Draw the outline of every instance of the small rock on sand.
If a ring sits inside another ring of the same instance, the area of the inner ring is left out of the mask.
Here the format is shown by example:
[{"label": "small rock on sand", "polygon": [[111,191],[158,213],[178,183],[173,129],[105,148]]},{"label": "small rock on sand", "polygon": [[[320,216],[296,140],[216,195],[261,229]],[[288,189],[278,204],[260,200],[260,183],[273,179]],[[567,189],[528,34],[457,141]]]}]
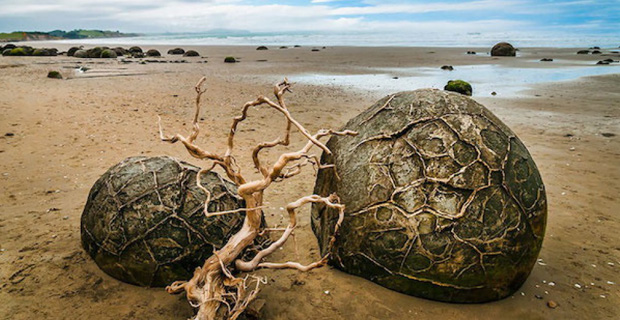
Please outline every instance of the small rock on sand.
[{"label": "small rock on sand", "polygon": [[558,307],[558,303],[552,300],[550,300],[547,302],[547,306],[552,309],[554,309]]}]

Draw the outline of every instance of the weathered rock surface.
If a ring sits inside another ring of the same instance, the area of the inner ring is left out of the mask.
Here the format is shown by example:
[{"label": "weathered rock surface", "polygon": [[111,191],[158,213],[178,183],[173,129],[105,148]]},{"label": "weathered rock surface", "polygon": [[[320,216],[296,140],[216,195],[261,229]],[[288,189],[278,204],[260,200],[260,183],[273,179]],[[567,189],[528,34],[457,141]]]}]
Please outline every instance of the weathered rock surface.
[{"label": "weathered rock surface", "polygon": [[[346,206],[346,215],[330,257],[330,263],[343,271],[366,278],[388,288],[408,294],[441,301],[473,303],[501,299],[511,294],[521,286],[532,269],[542,245],[547,215],[545,189],[537,168],[526,148],[510,129],[482,105],[463,95],[432,89],[425,89],[388,96],[348,122],[344,128],[360,132],[357,137],[332,137],[327,144],[333,155],[323,154],[322,164],[335,164],[340,180],[335,177],[332,169],[320,169],[314,192],[323,196],[336,192]],[[320,204],[312,207],[312,226],[324,255],[338,214]]]},{"label": "weathered rock surface", "polygon": [[[83,246],[101,269],[113,277],[128,283],[146,286],[163,286],[177,280],[190,279],[195,268],[201,265],[212,253],[214,249],[222,247],[230,236],[242,226],[244,214],[238,213],[206,218],[203,211],[206,196],[196,185],[196,176],[199,168],[172,158],[163,157],[135,157],[129,158],[114,166],[101,176],[91,190],[81,220],[81,234]],[[212,200],[209,205],[209,212],[238,209],[244,205],[244,201],[237,195],[235,186],[214,172],[202,175],[202,183],[212,194]]]}]

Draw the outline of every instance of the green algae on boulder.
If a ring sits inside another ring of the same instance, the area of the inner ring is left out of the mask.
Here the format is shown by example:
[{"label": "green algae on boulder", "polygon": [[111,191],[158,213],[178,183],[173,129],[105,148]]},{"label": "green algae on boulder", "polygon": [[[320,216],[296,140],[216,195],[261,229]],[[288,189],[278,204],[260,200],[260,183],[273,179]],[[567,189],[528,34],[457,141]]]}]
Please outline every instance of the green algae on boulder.
[{"label": "green algae on boulder", "polygon": [[117,54],[114,50],[110,49],[106,49],[101,52],[100,58],[117,58]]},{"label": "green algae on boulder", "polygon": [[[346,206],[346,214],[330,256],[330,264],[346,272],[366,278],[388,288],[411,295],[448,302],[475,303],[501,299],[515,292],[523,283],[533,268],[542,245],[547,215],[545,189],[537,168],[526,148],[511,130],[483,106],[467,96],[434,89],[425,89],[390,95],[348,122],[343,129],[358,131],[357,137],[333,137],[326,143],[332,154],[323,154],[321,164],[335,164],[340,178],[335,178],[332,169],[321,169],[318,174],[314,193],[323,196],[336,192]],[[338,214],[319,204],[312,207],[312,226],[324,255]]]},{"label": "green algae on boulder", "polygon": [[473,92],[471,84],[465,81],[461,80],[450,80],[448,82],[444,88],[444,90],[449,91],[455,92],[469,96],[471,96]]},{"label": "green algae on boulder", "polygon": [[[81,219],[81,236],[83,247],[102,270],[113,277],[125,282],[146,286],[165,286],[176,280],[192,278],[193,270],[211,256],[215,248],[220,248],[226,243],[227,239],[241,228],[244,218],[244,213],[229,214],[207,218],[203,212],[206,195],[196,185],[196,175],[200,168],[169,157],[135,157],[129,158],[114,166],[99,178],[90,191]],[[216,197],[209,204],[209,212],[239,209],[245,202],[237,194],[235,185],[213,172],[201,176],[201,183]]]}]

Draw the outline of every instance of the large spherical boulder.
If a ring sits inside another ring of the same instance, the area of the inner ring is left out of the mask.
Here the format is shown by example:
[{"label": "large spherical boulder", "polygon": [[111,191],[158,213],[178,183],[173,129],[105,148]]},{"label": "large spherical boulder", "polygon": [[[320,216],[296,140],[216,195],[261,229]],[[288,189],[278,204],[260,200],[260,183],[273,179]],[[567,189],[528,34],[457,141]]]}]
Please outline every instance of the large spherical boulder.
[{"label": "large spherical boulder", "polygon": [[74,56],[75,52],[82,49],[79,47],[71,47],[67,52],[67,56]]},{"label": "large spherical boulder", "polygon": [[491,52],[491,56],[516,56],[516,50],[510,43],[504,42],[502,42],[497,44],[492,48]]},{"label": "large spherical boulder", "polygon": [[[521,286],[533,268],[542,244],[546,222],[546,202],[545,189],[537,168],[526,148],[511,130],[482,105],[463,95],[431,89],[394,94],[382,99],[346,124],[344,128],[360,132],[357,137],[332,137],[327,144],[333,155],[323,154],[322,164],[336,164],[338,179],[331,168],[319,170],[314,192],[323,196],[336,192],[346,206],[346,215],[330,257],[330,263],[346,272],[366,278],[388,288],[408,294],[441,301],[473,303],[501,299],[511,294]],[[337,217],[337,212],[315,204],[312,209],[312,226],[324,255]]]},{"label": "large spherical boulder", "polygon": [[[207,218],[203,212],[206,195],[196,185],[196,175],[200,168],[172,158],[163,157],[135,157],[129,158],[114,166],[99,178],[92,188],[81,218],[81,236],[83,246],[101,269],[113,277],[128,283],[147,286],[160,286],[167,285],[176,280],[190,279],[195,268],[202,265],[215,248],[221,248],[230,236],[242,226],[244,214],[239,213]],[[244,202],[237,194],[234,184],[221,178],[217,173],[212,172],[202,175],[201,183],[213,194],[209,207],[210,212],[232,210],[244,206]]]},{"label": "large spherical boulder", "polygon": [[89,58],[100,58],[102,53],[104,49],[100,47],[95,47],[91,49],[89,49],[87,50],[87,54]]}]

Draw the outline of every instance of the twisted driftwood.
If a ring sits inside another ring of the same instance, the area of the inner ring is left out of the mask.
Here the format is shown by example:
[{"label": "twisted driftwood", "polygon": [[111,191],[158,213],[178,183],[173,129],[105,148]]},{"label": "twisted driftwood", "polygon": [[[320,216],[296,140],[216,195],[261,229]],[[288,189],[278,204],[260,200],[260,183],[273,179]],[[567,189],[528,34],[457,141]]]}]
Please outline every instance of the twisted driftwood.
[{"label": "twisted driftwood", "polygon": [[[230,238],[226,245],[207,259],[202,267],[197,267],[192,278],[188,281],[176,281],[165,289],[170,293],[180,293],[185,291],[189,304],[198,309],[195,319],[200,320],[225,318],[226,319],[237,319],[257,295],[262,279],[249,275],[242,278],[235,277],[229,268],[241,272],[247,272],[262,268],[282,269],[287,268],[308,271],[325,265],[329,257],[329,253],[317,261],[306,265],[296,262],[273,263],[262,260],[282,246],[293,232],[296,226],[296,209],[308,203],[322,203],[339,211],[339,216],[329,246],[333,244],[344,215],[345,206],[339,203],[339,198],[334,194],[328,197],[313,195],[303,197],[287,205],[286,209],[290,218],[288,226],[283,229],[266,229],[261,227],[264,191],[274,182],[279,182],[299,174],[304,166],[310,164],[320,168],[331,167],[321,165],[316,155],[308,153],[314,145],[331,155],[331,151],[319,140],[330,135],[357,135],[352,131],[344,131],[320,130],[313,136],[297,121],[293,118],[287,108],[283,97],[286,92],[290,92],[291,84],[286,79],[274,86],[275,102],[263,96],[244,104],[240,115],[234,118],[228,136],[228,146],[224,154],[213,153],[196,146],[194,142],[200,132],[198,123],[201,97],[205,91],[202,87],[206,79],[203,77],[196,85],[196,110],[193,120],[193,128],[188,138],[178,134],[169,137],[164,134],[159,117],[160,138],[164,141],[171,143],[181,142],[194,158],[211,161],[211,165],[200,171],[196,180],[198,185],[207,195],[204,212],[206,216],[220,215],[244,210],[246,214],[242,229]],[[246,119],[249,107],[264,105],[275,109],[283,114],[287,121],[284,137],[258,144],[252,151],[252,159],[255,167],[262,175],[262,179],[247,181],[243,176],[233,156],[234,139],[238,124]],[[238,210],[221,212],[207,212],[211,195],[200,183],[200,175],[213,170],[216,166],[221,168],[237,186],[239,195],[246,201],[246,207]],[[288,146],[291,130],[294,125],[308,141],[301,150],[282,154],[272,167],[261,163],[259,155],[262,150],[279,146]],[[251,261],[243,261],[240,256],[244,249],[252,245],[257,235],[272,231],[283,231],[281,237],[266,248],[262,249]]]}]

